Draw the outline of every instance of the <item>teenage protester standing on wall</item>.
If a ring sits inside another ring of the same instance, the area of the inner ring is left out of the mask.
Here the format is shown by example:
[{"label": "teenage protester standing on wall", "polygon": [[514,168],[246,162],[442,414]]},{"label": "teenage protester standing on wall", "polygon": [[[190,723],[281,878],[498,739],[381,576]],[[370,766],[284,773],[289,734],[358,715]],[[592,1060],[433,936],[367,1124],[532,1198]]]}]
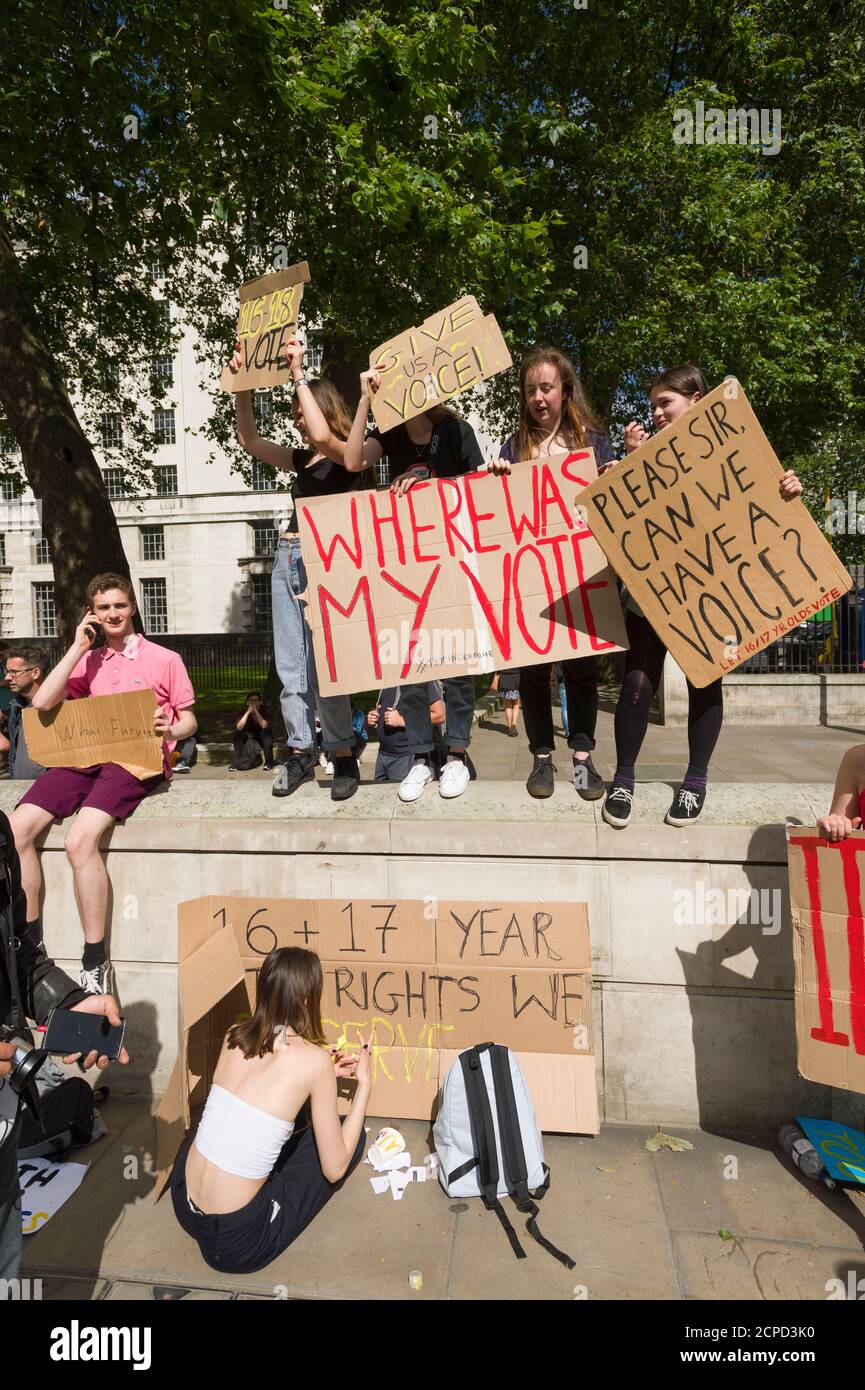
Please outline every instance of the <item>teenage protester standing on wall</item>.
[{"label": "teenage protester standing on wall", "polygon": [[[538,346],[527,353],[520,366],[520,410],[518,430],[503,443],[498,460],[488,466],[492,473],[509,473],[513,465],[563,451],[592,447],[599,474],[615,460],[612,444],[592,412],[571,361],[557,349]],[[562,660],[569,725],[568,744],[572,751],[574,784],[579,795],[586,800],[597,800],[604,795],[604,784],[592,761],[598,706],[598,674],[595,656]],[[555,744],[552,707],[551,662],[520,667],[520,694],[525,725],[534,762],[526,784],[529,794],[537,799],[553,796],[556,770],[551,760]]]},{"label": "teenage protester standing on wall", "polygon": [[[336,495],[356,488],[360,474],[372,461],[372,451],[358,450],[353,463],[347,462],[347,439],[351,423],[346,403],[332,383],[324,379],[309,383],[303,369],[304,349],[297,339],[290,340],[287,353],[294,390],[293,413],[295,426],[307,448],[297,449],[260,437],[256,426],[250,390],[236,393],[237,438],[246,451],[270,467],[295,474],[291,493],[296,506],[279,540],[272,574],[272,607],[275,663],[282,686],[281,707],[289,752],[274,781],[273,796],[290,796],[303,783],[313,780],[318,758],[315,728],[316,709],[321,723],[323,748],[335,768],[330,794],[334,801],[348,800],[358,790],[360,772],[353,750],[355,737],[349,696],[319,696],[312,638],[306,615],[307,578],[298,531],[297,502],[300,498]],[[241,356],[238,348],[228,365],[235,374],[241,367]]]},{"label": "teenage protester standing on wall", "polygon": [[[391,463],[391,490],[401,497],[420,482],[433,478],[453,478],[485,469],[484,461],[473,428],[448,408],[438,405],[388,430],[374,429],[364,443],[371,398],[381,385],[380,371],[373,369],[360,374],[361,394],[346,448],[347,467],[356,466],[361,457],[369,457],[374,464],[386,456]],[[464,793],[471,776],[467,758],[474,717],[475,697],[472,675],[445,678],[443,686],[446,715],[446,759],[439,781],[439,795],[450,800]],[[401,800],[411,802],[418,799],[434,776],[431,760],[434,742],[427,681],[400,687],[400,711],[404,719],[412,764],[398,791]]]},{"label": "teenage protester standing on wall", "polygon": [[[629,649],[626,653],[625,673],[615,714],[616,771],[602,811],[604,820],[615,828],[625,828],[630,821],[635,784],[635,766],[647,729],[651,703],[659,687],[667,650],[631,595],[627,593],[625,615]],[[724,721],[721,678],[700,689],[688,683],[688,728],[689,762],[685,776],[665,818],[666,823],[679,828],[697,821],[706,800],[708,767]],[[702,371],[692,363],[659,373],[648,389],[654,423],[658,431],[671,424],[709,392]],[[633,421],[625,428],[625,449],[630,454],[650,437],[643,425]],[[788,470],[779,481],[781,499],[790,500],[802,494],[802,485],[796,474]]]}]

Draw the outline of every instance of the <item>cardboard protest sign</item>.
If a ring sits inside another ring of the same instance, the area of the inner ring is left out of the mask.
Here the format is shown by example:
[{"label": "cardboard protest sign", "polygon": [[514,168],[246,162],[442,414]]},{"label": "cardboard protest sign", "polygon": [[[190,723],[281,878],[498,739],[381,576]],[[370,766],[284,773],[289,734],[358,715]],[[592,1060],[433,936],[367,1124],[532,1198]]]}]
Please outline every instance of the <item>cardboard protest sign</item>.
[{"label": "cardboard protest sign", "polygon": [[692,684],[702,688],[759,652],[848,591],[853,581],[800,499],[784,502],[778,491],[783,470],[739,384],[731,378],[597,480],[577,499],[600,546]]},{"label": "cardboard protest sign", "polygon": [[798,1069],[805,1078],[865,1094],[865,880],[865,832],[855,832],[845,840],[833,844],[821,838],[818,830],[787,827],[788,860],[795,969],[795,1001]]},{"label": "cardboard protest sign", "polygon": [[79,1187],[88,1170],[88,1165],[66,1161],[60,1162],[44,1157],[36,1157],[28,1159],[18,1159],[18,1175],[21,1192],[21,1218],[23,1235],[30,1235],[41,1229]]},{"label": "cardboard protest sign", "polygon": [[242,360],[241,369],[234,375],[226,365],[221,374],[220,388],[228,393],[279,385],[288,379],[290,370],[284,359],[287,341],[297,332],[298,317],[304,282],[310,281],[309,265],[304,261],[293,266],[246,283],[241,287],[237,331]]},{"label": "cardboard protest sign", "polygon": [[275,947],[302,946],[320,955],[324,974],[322,1013],[327,1042],[354,1051],[361,1037],[370,1039],[373,1083],[369,1113],[389,1118],[429,1118],[446,1067],[460,1049],[493,1038],[519,1055],[542,1129],[596,1134],[599,1127],[594,1059],[592,1054],[591,955],[585,904],[437,902],[433,918],[422,901],[273,900],[211,896],[178,905],[180,1052],[158,1115],[157,1166],[161,1176],[168,1170],[190,1120],[192,1104],[206,1096],[226,1029],[253,1007],[256,975],[265,956]]},{"label": "cardboard protest sign", "polygon": [[117,763],[142,780],[163,772],[163,740],[153,732],[153,721],[156,704],[153,689],[145,689],[116,695],[92,696],[65,701],[50,711],[23,709],[23,726],[29,754],[33,761],[45,767],[86,767],[109,762]]},{"label": "cardboard protest sign", "polygon": [[577,491],[597,475],[591,448],[514,465],[511,475],[473,474],[418,483],[401,499],[391,492],[357,491],[330,498],[298,499],[298,520],[308,581],[307,616],[312,631],[321,693],[327,695],[590,655],[627,646],[616,582],[599,547],[573,506]]},{"label": "cardboard protest sign", "polygon": [[379,390],[371,397],[372,413],[380,430],[388,430],[449,399],[512,365],[512,359],[493,315],[485,315],[474,296],[465,296],[453,304],[381,345],[370,354],[370,367],[380,367],[382,380]]},{"label": "cardboard protest sign", "polygon": [[865,1186],[865,1134],[848,1126],[833,1121],[797,1116],[796,1120],[819,1154],[830,1177],[843,1183],[855,1182]]}]

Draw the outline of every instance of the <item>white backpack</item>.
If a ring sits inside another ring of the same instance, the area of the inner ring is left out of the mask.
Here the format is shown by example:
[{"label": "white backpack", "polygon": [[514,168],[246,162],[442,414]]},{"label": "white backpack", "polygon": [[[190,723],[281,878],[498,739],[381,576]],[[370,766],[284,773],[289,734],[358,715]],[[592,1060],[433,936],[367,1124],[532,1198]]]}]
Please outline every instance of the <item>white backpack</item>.
[{"label": "white backpack", "polygon": [[443,1084],[440,1109],[433,1128],[435,1150],[439,1159],[439,1182],[450,1197],[481,1196],[487,1209],[494,1210],[518,1259],[527,1257],[498,1198],[512,1194],[518,1211],[529,1216],[525,1230],[568,1269],[575,1263],[542,1236],[536,1224],[537,1204],[549,1188],[550,1172],[544,1161],[542,1138],[523,1074],[514,1055],[504,1046],[487,1042],[463,1051],[448,1071]]}]

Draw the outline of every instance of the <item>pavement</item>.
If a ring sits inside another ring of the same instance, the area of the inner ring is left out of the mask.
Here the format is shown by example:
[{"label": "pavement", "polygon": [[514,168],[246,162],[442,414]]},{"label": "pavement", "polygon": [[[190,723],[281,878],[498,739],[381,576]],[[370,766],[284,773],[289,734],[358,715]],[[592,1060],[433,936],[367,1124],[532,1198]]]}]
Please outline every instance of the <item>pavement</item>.
[{"label": "pavement", "polygon": [[[91,1164],[79,1192],[41,1230],[25,1238],[24,1275],[42,1280],[42,1299],[87,1300],[367,1299],[374,1300],[825,1300],[836,1278],[846,1287],[865,1276],[865,1194],[826,1189],[802,1177],[769,1141],[675,1129],[695,1147],[686,1152],[647,1151],[650,1128],[607,1125],[598,1137],[545,1136],[545,1154],[553,1177],[538,1218],[541,1232],[576,1261],[574,1270],[564,1268],[525,1235],[524,1220],[505,1199],[527,1257],[516,1260],[495,1217],[478,1199],[451,1200],[434,1181],[409,1187],[401,1201],[372,1193],[369,1168],[363,1163],[294,1245],[267,1269],[249,1276],[223,1275],[209,1268],[177,1223],[168,1196],[152,1204],[153,1126],[147,1101],[111,1098],[102,1109],[110,1134],[73,1158]],[[429,1127],[420,1122],[398,1122],[415,1163],[428,1152]],[[415,1291],[408,1282],[412,1271],[420,1272],[423,1288]]]}]

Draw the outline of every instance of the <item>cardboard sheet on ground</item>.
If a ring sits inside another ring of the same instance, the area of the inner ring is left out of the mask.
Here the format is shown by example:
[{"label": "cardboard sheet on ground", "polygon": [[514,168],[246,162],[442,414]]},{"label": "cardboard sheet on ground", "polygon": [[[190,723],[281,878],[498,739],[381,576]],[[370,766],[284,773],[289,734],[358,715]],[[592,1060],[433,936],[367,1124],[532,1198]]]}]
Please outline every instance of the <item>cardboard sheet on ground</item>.
[{"label": "cardboard sheet on ground", "polygon": [[361,1036],[371,1036],[373,1085],[369,1114],[390,1119],[429,1118],[444,1073],[461,1049],[490,1039],[508,1045],[518,1055],[543,1130],[596,1134],[599,1126],[592,1034],[590,941],[585,903],[438,902],[436,918],[425,917],[425,903],[412,901],[254,899],[210,896],[178,905],[179,989],[179,1056],[157,1115],[157,1198],[189,1123],[193,1106],[206,1097],[226,1029],[250,1011],[260,961],[275,947],[303,946],[320,954],[325,978],[322,1011],[328,1043],[356,1051]]},{"label": "cardboard sheet on ground", "polygon": [[21,1209],[22,1229],[24,1236],[34,1234],[60,1209],[80,1185],[88,1169],[88,1165],[72,1162],[59,1162],[43,1157],[18,1160],[18,1173],[22,1202]]},{"label": "cardboard sheet on ground", "polygon": [[161,773],[163,769],[163,740],[153,733],[153,719],[156,706],[155,695],[152,688],[115,695],[93,696],[65,701],[51,711],[23,710],[23,725],[29,754],[32,760],[46,767],[84,767],[110,762],[119,764],[141,779]]},{"label": "cardboard sheet on ground", "polygon": [[840,1182],[865,1185],[865,1134],[835,1121],[796,1116],[797,1122],[820,1155],[830,1176]]},{"label": "cardboard sheet on ground", "polygon": [[848,591],[852,579],[801,501],[783,502],[778,491],[783,469],[737,381],[728,380],[591,485],[578,499],[601,548],[694,686],[702,688],[756,654]]},{"label": "cardboard sheet on ground", "polygon": [[402,499],[388,491],[359,491],[335,497],[298,501],[298,520],[308,580],[307,615],[313,633],[320,690],[326,695],[585,656],[627,645],[616,581],[594,537],[574,509],[576,495],[597,473],[591,448],[515,465],[510,475],[477,474],[416,484]]},{"label": "cardboard sheet on ground", "polygon": [[220,389],[231,393],[252,389],[272,387],[284,383],[290,375],[290,369],[283,361],[287,340],[296,334],[304,283],[310,280],[308,263],[304,261],[278,272],[255,279],[241,286],[237,330],[242,360],[241,369],[234,375],[226,365],[220,377]]},{"label": "cardboard sheet on ground", "polygon": [[818,830],[787,826],[788,861],[795,970],[795,1003],[798,1069],[804,1078],[865,1094],[865,833],[857,831],[845,840],[832,844],[822,839]]},{"label": "cardboard sheet on ground", "polygon": [[370,367],[381,366],[381,386],[371,399],[372,412],[380,430],[391,429],[511,366],[512,360],[494,316],[485,314],[474,296],[465,296],[420,324],[405,331],[370,352]]}]

